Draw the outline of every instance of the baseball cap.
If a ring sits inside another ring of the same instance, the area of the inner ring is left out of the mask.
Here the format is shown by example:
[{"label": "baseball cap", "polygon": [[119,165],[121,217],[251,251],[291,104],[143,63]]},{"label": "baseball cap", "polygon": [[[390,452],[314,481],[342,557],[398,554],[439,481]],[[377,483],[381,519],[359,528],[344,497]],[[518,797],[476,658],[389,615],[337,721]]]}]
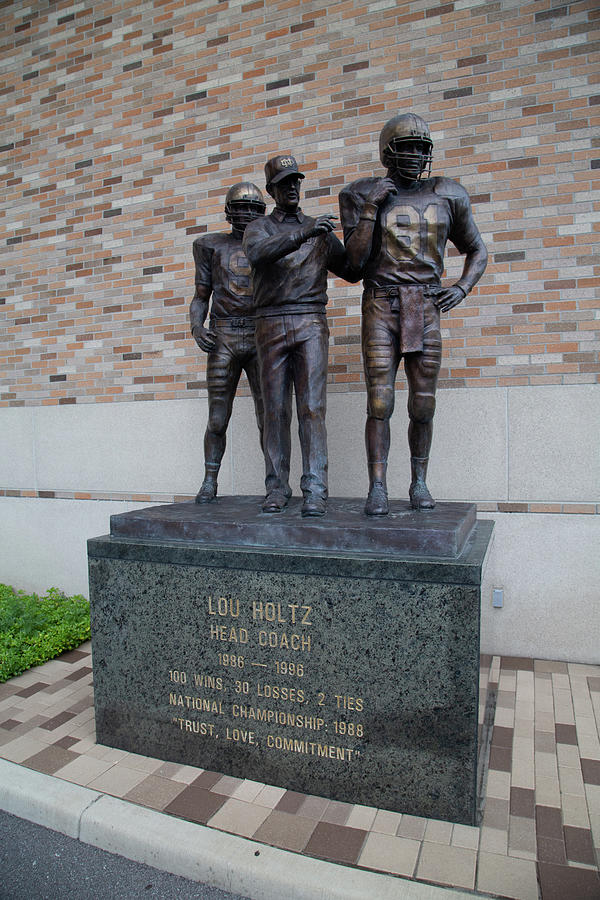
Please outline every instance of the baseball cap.
[{"label": "baseball cap", "polygon": [[306,176],[298,170],[298,165],[296,159],[292,156],[278,156],[269,159],[265,165],[265,176],[267,185],[274,184],[291,175],[294,175],[302,179]]}]

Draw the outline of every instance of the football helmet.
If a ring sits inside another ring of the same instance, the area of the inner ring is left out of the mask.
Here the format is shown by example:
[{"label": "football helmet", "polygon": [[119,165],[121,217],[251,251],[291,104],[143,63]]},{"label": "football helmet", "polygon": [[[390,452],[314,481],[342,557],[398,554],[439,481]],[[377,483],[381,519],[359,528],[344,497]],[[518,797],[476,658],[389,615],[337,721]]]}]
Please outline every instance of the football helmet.
[{"label": "football helmet", "polygon": [[[379,145],[381,162],[388,169],[396,171],[402,176],[410,180],[419,180],[426,170],[426,177],[430,177],[433,145],[428,125],[421,117],[413,113],[408,113],[394,117],[385,124],[380,134]],[[415,150],[408,145],[413,145],[419,149]]]},{"label": "football helmet", "polygon": [[265,213],[266,207],[261,191],[255,184],[248,182],[236,183],[227,191],[225,203],[225,212],[226,220],[239,230],[243,230],[247,224]]}]

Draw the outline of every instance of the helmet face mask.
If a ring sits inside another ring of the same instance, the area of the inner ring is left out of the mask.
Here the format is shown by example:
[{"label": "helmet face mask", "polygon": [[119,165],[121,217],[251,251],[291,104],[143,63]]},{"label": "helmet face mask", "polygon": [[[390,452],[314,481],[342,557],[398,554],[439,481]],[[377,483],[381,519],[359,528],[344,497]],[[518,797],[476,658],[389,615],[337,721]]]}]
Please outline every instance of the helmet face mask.
[{"label": "helmet face mask", "polygon": [[243,231],[248,224],[258,217],[264,215],[266,208],[261,191],[253,183],[243,182],[234,185],[227,191],[225,206],[225,213],[226,219],[236,230]]},{"label": "helmet face mask", "polygon": [[425,177],[430,177],[432,158],[433,145],[427,123],[417,115],[410,113],[392,118],[383,128],[380,135],[380,156],[382,163],[387,169],[397,173],[406,180],[417,181],[426,173]]},{"label": "helmet face mask", "polygon": [[398,172],[406,178],[418,180],[427,172],[426,177],[430,177],[432,158],[432,142],[406,140],[395,138],[386,146],[386,153],[387,167]]},{"label": "helmet face mask", "polygon": [[266,207],[264,203],[261,204],[255,201],[233,201],[225,210],[227,221],[237,228],[244,227],[256,218],[260,216],[264,215]]}]

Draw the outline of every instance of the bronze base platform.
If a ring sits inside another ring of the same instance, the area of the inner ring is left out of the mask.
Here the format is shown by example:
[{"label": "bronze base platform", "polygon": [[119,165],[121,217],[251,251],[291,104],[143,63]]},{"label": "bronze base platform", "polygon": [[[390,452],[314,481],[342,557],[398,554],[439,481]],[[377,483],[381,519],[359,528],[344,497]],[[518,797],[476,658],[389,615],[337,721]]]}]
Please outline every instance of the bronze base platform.
[{"label": "bronze base platform", "polygon": [[263,498],[255,496],[223,496],[208,504],[189,502],[157,506],[111,516],[111,537],[194,542],[219,546],[225,545],[249,548],[272,548],[321,552],[333,551],[420,557],[457,558],[465,551],[476,526],[476,508],[474,504],[462,502],[439,502],[433,511],[413,511],[408,501],[391,501],[389,516],[367,517],[364,513],[364,499],[329,498],[326,516],[301,518],[302,498],[292,497],[287,508],[281,513],[263,513],[261,507]]}]

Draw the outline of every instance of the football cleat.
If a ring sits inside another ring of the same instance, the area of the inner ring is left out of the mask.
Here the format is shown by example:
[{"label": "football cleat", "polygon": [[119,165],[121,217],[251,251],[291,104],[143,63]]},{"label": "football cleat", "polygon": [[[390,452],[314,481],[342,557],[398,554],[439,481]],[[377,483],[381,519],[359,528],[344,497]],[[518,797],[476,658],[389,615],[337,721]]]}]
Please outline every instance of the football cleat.
[{"label": "football cleat", "polygon": [[196,495],[195,502],[199,504],[205,504],[213,501],[216,499],[217,491],[217,482],[211,479],[205,478],[200,489]]},{"label": "football cleat", "polygon": [[370,487],[364,511],[367,516],[382,516],[389,514],[389,507],[388,496],[386,486],[382,481],[374,481]]},{"label": "football cleat", "polygon": [[416,481],[410,484],[409,492],[410,504],[413,510],[429,510],[435,508],[435,502],[430,493],[424,481]]}]

